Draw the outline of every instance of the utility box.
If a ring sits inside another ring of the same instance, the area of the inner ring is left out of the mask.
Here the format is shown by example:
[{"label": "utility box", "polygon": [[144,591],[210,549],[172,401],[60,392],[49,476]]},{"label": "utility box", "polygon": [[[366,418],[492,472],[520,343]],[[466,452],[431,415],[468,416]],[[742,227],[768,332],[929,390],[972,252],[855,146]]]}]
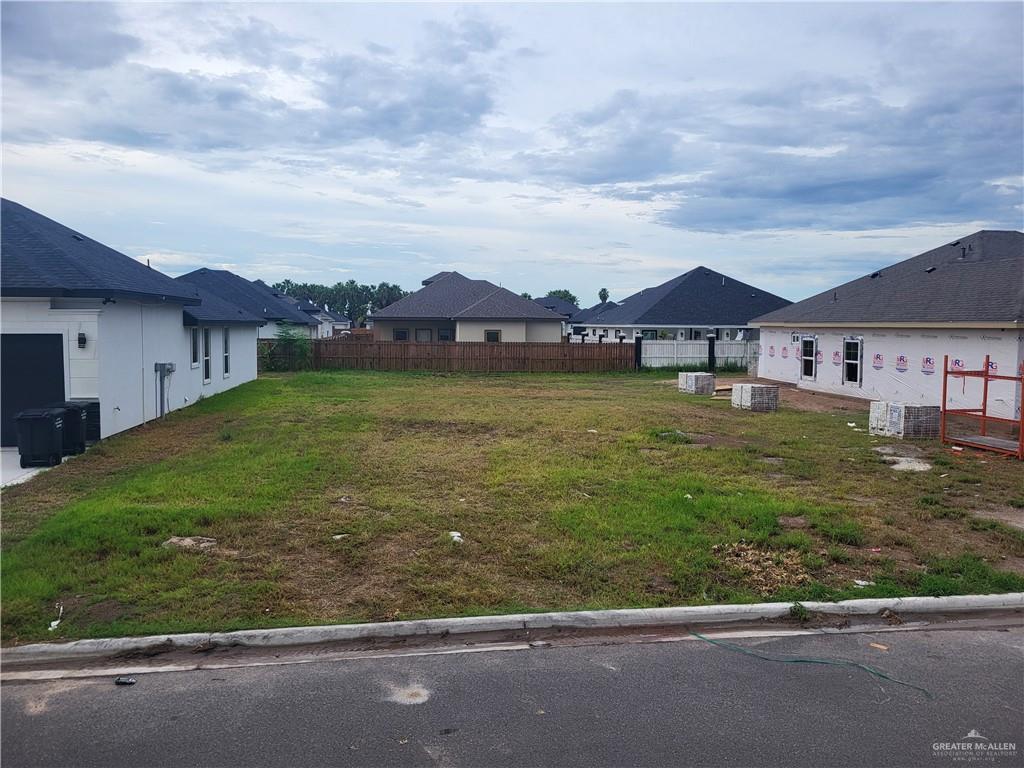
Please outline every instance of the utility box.
[{"label": "utility box", "polygon": [[74,455],[84,453],[88,430],[87,415],[87,407],[80,401],[65,401],[47,404],[47,408],[64,408],[66,412],[63,431],[63,455]]},{"label": "utility box", "polygon": [[21,467],[38,466],[55,466],[60,464],[63,453],[64,437],[65,409],[56,407],[27,409],[20,412],[15,416]]}]

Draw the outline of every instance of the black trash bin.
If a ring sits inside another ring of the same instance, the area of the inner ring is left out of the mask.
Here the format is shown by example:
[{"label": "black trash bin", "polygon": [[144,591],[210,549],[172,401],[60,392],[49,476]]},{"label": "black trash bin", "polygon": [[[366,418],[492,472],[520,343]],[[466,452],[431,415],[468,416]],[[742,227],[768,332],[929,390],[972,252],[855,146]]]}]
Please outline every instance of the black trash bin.
[{"label": "black trash bin", "polygon": [[36,408],[23,410],[15,416],[21,467],[36,466],[55,466],[60,464],[63,452],[64,438],[65,408]]},{"label": "black trash bin", "polygon": [[63,433],[63,455],[74,455],[83,453],[85,449],[87,429],[87,411],[84,403],[77,401],[66,401],[64,402],[56,402],[47,404],[46,408],[64,408],[66,412]]}]

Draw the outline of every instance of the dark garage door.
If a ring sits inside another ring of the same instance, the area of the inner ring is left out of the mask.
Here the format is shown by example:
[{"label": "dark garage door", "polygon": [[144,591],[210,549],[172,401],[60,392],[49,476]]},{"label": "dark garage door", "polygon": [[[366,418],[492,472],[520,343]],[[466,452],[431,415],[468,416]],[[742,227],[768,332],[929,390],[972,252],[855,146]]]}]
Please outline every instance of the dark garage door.
[{"label": "dark garage door", "polygon": [[1,334],[0,339],[0,445],[7,446],[17,446],[17,438],[14,416],[23,409],[44,406],[51,402],[64,400],[64,360],[62,334]]}]

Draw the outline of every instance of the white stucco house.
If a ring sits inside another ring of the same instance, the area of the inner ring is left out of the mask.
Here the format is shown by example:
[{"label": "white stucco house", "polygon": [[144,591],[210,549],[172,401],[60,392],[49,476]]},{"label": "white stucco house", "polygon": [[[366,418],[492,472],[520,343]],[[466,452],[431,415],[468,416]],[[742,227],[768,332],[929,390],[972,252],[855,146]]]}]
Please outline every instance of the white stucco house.
[{"label": "white stucco house", "polygon": [[562,316],[532,301],[487,281],[470,279],[457,272],[441,272],[424,280],[422,288],[375,312],[372,317],[372,333],[376,340],[424,342],[442,341],[513,342],[535,341],[542,342],[562,342]]},{"label": "white stucco house", "polygon": [[[334,312],[318,305],[308,298],[300,299],[283,294],[274,292],[276,295],[292,304],[296,308],[318,323],[316,331],[316,338],[329,338],[351,328],[351,320],[340,313]],[[266,285],[261,281],[256,281],[256,285]],[[275,289],[265,286],[273,291]]]},{"label": "white stucco house", "polygon": [[605,302],[577,313],[571,323],[577,335],[614,342],[620,339],[631,341],[636,337],[685,341],[704,340],[710,333],[725,341],[751,339],[750,319],[789,304],[787,300],[703,266],[699,266],[660,285],[644,289],[618,302]]},{"label": "white stucco house", "polygon": [[3,447],[17,444],[14,416],[23,409],[71,399],[87,401],[90,419],[98,419],[98,435],[105,437],[256,378],[256,338],[261,319],[146,266],[129,257],[14,202],[2,200],[2,239],[0,243],[0,417]]},{"label": "white stucco house", "polygon": [[[764,378],[796,384],[800,388],[873,399],[939,405],[942,398],[942,362],[948,354],[951,367],[980,371],[988,354],[992,372],[1016,374],[1024,363],[1024,234],[1014,231],[981,231],[859,278],[753,320],[761,330],[758,375]],[[989,393],[989,414],[1012,419],[1020,416],[1021,390],[1011,382],[993,381]],[[981,401],[981,379],[951,379],[949,407],[977,408]]]}]

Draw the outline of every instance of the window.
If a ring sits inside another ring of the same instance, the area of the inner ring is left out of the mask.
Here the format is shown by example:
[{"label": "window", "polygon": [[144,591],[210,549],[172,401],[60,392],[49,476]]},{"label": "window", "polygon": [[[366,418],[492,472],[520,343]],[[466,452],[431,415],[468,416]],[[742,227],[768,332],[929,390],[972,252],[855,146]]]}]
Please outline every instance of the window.
[{"label": "window", "polygon": [[207,328],[202,328],[203,338],[203,383],[209,383],[211,379],[211,329]]},{"label": "window", "polygon": [[801,338],[800,346],[801,352],[801,379],[816,379],[816,371],[817,337],[813,336],[805,336]]},{"label": "window", "polygon": [[230,376],[230,329],[226,326],[223,330],[223,375],[225,379]]},{"label": "window", "polygon": [[791,342],[795,345],[800,343],[801,338],[801,334],[798,332],[793,332],[791,335]]},{"label": "window", "polygon": [[657,330],[642,330],[641,333],[642,339],[647,340],[657,340]]},{"label": "window", "polygon": [[415,331],[415,342],[432,342],[432,329],[428,328],[417,328]]},{"label": "window", "polygon": [[858,338],[849,337],[844,340],[843,373],[843,382],[849,384],[853,384],[860,386],[862,382],[862,354],[863,338]]},{"label": "window", "polygon": [[408,329],[393,329],[393,341],[409,341],[409,333]]},{"label": "window", "polygon": [[501,341],[501,334],[500,330],[484,330],[484,338],[485,342],[491,342],[493,343]]},{"label": "window", "polygon": [[691,340],[702,340],[703,335],[703,331],[700,329],[691,329]]},{"label": "window", "polygon": [[199,328],[193,327],[190,332],[191,352],[191,368],[198,368],[200,364],[200,353]]},{"label": "window", "polygon": [[454,341],[454,330],[449,328],[439,328],[438,331],[438,341]]}]

